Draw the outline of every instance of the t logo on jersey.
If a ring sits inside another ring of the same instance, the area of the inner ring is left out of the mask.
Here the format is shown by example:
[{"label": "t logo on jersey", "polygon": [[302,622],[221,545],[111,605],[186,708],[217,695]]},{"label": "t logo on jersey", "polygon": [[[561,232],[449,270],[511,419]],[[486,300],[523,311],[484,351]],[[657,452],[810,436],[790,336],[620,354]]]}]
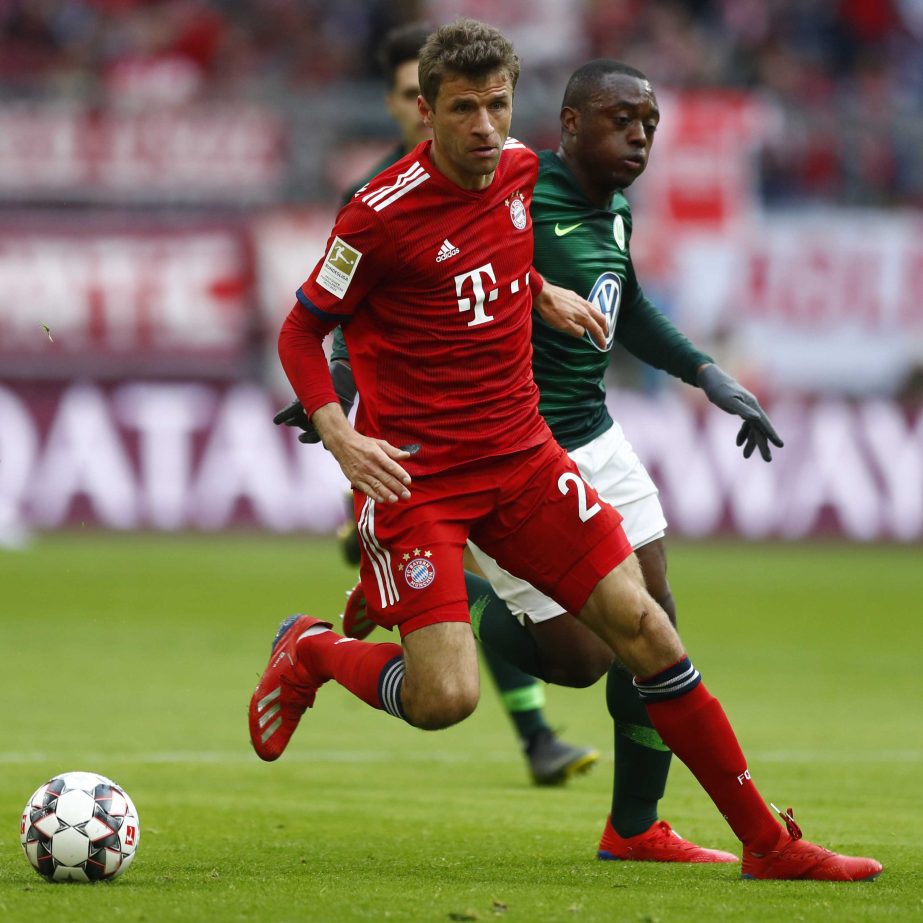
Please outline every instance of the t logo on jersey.
[{"label": "t logo on jersey", "polygon": [[[493,316],[487,314],[484,308],[485,304],[497,300],[499,290],[495,288],[485,293],[484,282],[484,277],[488,278],[490,282],[496,284],[496,277],[492,264],[488,263],[482,266],[454,277],[459,311],[465,312],[473,309],[474,316],[466,326],[471,327],[493,321]],[[461,297],[464,289],[470,280],[473,298]]]},{"label": "t logo on jersey", "polygon": [[608,324],[608,332],[605,350],[598,346],[588,333],[584,334],[585,339],[601,352],[611,349],[614,337],[621,296],[621,279],[614,272],[608,271],[598,277],[587,299],[591,303],[605,316]]},{"label": "t logo on jersey", "polygon": [[332,294],[342,299],[348,289],[362,255],[362,253],[344,242],[341,238],[335,237],[317,275],[317,283]]}]

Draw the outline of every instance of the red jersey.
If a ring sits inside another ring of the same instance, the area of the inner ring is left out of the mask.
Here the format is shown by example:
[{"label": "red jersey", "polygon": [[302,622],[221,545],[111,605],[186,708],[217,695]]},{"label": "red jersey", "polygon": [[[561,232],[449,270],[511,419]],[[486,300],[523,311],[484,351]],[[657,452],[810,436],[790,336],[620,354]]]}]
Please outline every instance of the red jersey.
[{"label": "red jersey", "polygon": [[433,166],[427,141],[376,177],[340,211],[324,256],[298,293],[298,301],[280,335],[280,354],[287,373],[308,414],[335,399],[319,343],[325,333],[341,323],[360,396],[356,428],[365,435],[382,438],[396,446],[418,443],[420,451],[401,463],[412,475],[428,474],[477,459],[519,451],[546,441],[551,434],[538,412],[538,394],[531,368],[531,289],[540,290],[541,281],[532,270],[533,239],[529,209],[537,173],[537,156],[518,142],[508,138],[490,187],[474,191],[458,187]]}]

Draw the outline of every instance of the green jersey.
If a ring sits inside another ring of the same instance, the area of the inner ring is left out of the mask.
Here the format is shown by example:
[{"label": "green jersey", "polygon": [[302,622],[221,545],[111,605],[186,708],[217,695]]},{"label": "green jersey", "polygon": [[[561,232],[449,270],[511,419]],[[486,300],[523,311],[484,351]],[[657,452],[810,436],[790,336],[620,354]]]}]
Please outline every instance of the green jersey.
[{"label": "green jersey", "polygon": [[596,306],[607,318],[610,333],[605,351],[586,335],[580,340],[552,328],[533,310],[533,373],[540,392],[540,410],[558,442],[569,451],[586,444],[613,425],[605,403],[604,376],[615,340],[643,361],[694,384],[698,367],[712,360],[696,349],[645,297],[634,273],[630,252],[632,221],[630,207],[622,192],[616,192],[605,210],[588,201],[570,170],[553,151],[539,153],[539,175],[531,207],[535,242],[534,267],[551,283],[575,291]]}]

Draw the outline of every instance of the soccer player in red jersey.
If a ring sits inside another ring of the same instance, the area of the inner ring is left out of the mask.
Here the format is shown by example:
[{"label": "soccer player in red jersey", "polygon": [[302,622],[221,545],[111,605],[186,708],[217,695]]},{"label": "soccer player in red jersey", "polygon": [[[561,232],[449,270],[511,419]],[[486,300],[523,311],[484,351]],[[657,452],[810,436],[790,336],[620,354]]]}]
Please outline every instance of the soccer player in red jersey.
[{"label": "soccer player in red jersey", "polygon": [[[325,255],[301,290],[280,335],[280,359],[307,414],[356,491],[356,516],[365,551],[360,573],[376,623],[400,629],[402,644],[376,644],[340,637],[325,623],[304,614],[283,620],[250,706],[250,738],[261,759],[277,759],[322,684],[332,678],[368,703],[425,730],[446,727],[470,715],[478,701],[478,668],[463,576],[462,551],[469,536],[505,568],[548,594],[601,638],[629,668],[661,740],[690,768],[743,844],[746,877],[853,881],[877,876],[882,866],[874,860],[837,855],[803,840],[789,811],[782,830],[758,792],[721,703],[709,694],[663,609],[650,597],[617,513],[586,483],[539,415],[531,365],[531,303],[553,327],[605,343],[605,320],[581,299],[548,292],[531,268],[532,248],[529,208],[537,171],[537,157],[508,136],[519,63],[509,43],[494,29],[468,19],[437,29],[420,52],[421,112],[434,137],[386,171],[340,212]],[[361,400],[355,430],[344,417],[329,376],[321,340],[337,324],[343,324]]]}]

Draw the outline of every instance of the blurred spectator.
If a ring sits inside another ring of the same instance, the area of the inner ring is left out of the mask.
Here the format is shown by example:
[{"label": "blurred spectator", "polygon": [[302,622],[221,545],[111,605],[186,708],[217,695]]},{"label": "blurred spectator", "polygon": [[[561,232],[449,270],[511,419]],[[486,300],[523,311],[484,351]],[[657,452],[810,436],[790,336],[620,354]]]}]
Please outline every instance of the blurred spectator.
[{"label": "blurred spectator", "polygon": [[[558,85],[558,75],[588,56],[616,56],[641,68],[662,88],[730,87],[757,90],[784,115],[783,125],[762,153],[762,191],[767,203],[839,201],[870,206],[923,201],[923,163],[918,155],[923,134],[923,0],[597,0],[494,3],[487,0],[341,0],[337,4],[307,0],[0,0],[0,100],[58,98],[126,105],[177,104],[212,98],[263,100],[289,106],[292,112],[328,111],[317,101],[330,94],[331,81],[343,82],[343,98],[356,97],[350,88],[375,77],[373,49],[386,29],[412,19],[438,20],[461,13],[487,18],[509,28],[524,61],[524,87],[519,119],[528,123],[529,105]],[[346,131],[360,106],[347,105],[343,117]]]}]

